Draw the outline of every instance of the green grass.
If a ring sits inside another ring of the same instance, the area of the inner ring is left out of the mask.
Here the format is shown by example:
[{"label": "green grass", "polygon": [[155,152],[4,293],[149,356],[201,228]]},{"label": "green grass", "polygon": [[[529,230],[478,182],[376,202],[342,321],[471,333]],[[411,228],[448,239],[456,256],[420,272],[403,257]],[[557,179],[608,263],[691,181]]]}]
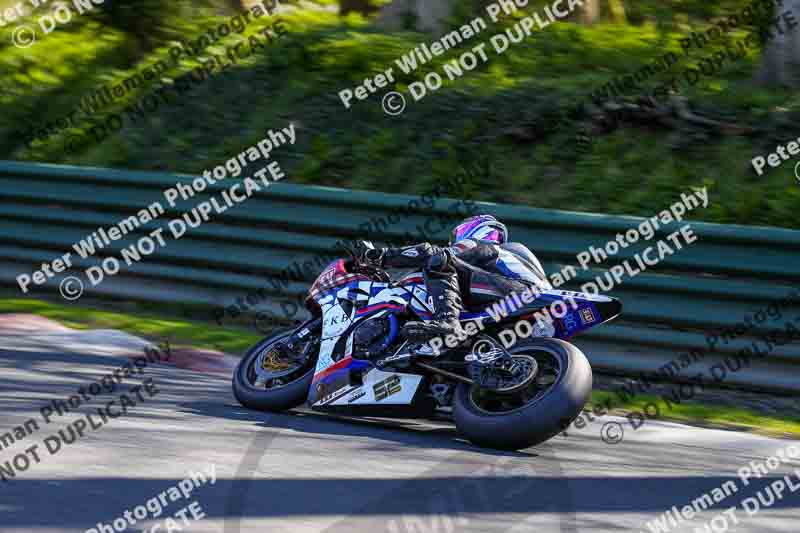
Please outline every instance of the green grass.
[{"label": "green grass", "polygon": [[777,417],[764,415],[749,409],[707,404],[691,401],[685,401],[679,404],[666,402],[655,395],[638,395],[623,403],[616,394],[604,391],[593,391],[589,405],[603,405],[609,401],[614,414],[643,413],[646,405],[653,403],[658,406],[658,420],[672,421],[706,427],[752,432],[769,436],[787,438],[800,438],[800,417],[795,416]]},{"label": "green grass", "polygon": [[[797,136],[795,125],[800,121],[800,94],[755,88],[749,81],[758,63],[757,52],[686,92],[694,106],[715,117],[758,128],[758,135],[717,137],[701,132],[630,126],[598,137],[590,154],[580,155],[572,132],[565,131],[533,140],[520,140],[511,130],[528,127],[556,108],[568,107],[616,74],[631,72],[669,50],[679,51],[678,38],[703,24],[676,25],[667,29],[648,24],[629,26],[602,24],[591,27],[562,22],[535,33],[500,56],[489,50],[489,61],[417,102],[409,101],[407,111],[398,118],[383,114],[379,93],[345,110],[336,94],[393,65],[396,58],[432,36],[409,31],[389,33],[372,29],[359,17],[340,18],[326,13],[303,12],[283,17],[290,34],[268,48],[198,86],[179,101],[163,105],[137,123],[127,120],[122,130],[73,154],[62,153],[68,135],[88,135],[92,120],[30,149],[22,146],[14,133],[20,124],[60,117],[76,106],[84,92],[100,83],[123,79],[140,67],[166,55],[175,41],[166,40],[136,65],[119,65],[110,60],[124,44],[123,36],[112,31],[98,36],[94,22],[58,30],[28,52],[4,48],[0,68],[15,73],[0,83],[0,116],[12,118],[0,125],[0,158],[198,173],[263,138],[267,130],[295,122],[299,142],[275,153],[292,182],[414,194],[453,173],[464,153],[486,155],[492,172],[474,185],[475,199],[573,210],[649,216],[673,202],[676,196],[694,186],[707,186],[711,194],[710,208],[691,212],[694,219],[725,223],[758,224],[799,228],[800,188],[789,164],[757,179],[749,164],[751,158]],[[462,48],[440,57],[409,75],[399,75],[397,89],[402,90],[468,49],[467,42]],[[122,110],[153,90],[143,87],[106,109],[101,118]],[[199,65],[195,59],[172,66],[164,76],[171,80]],[[232,35],[209,48],[201,59],[224,51],[241,37]],[[210,16],[196,21],[186,37],[223,19]],[[469,44],[485,41],[513,20],[478,34]],[[248,36],[267,23],[262,19],[248,27]]]},{"label": "green grass", "polygon": [[55,320],[68,327],[81,330],[96,329],[118,329],[157,342],[169,340],[171,344],[178,346],[183,345],[217,350],[236,355],[242,354],[264,336],[238,327],[221,327],[214,324],[160,316],[144,313],[124,313],[113,311],[72,306],[37,300],[7,299],[0,301],[0,314],[15,313],[29,313]]}]

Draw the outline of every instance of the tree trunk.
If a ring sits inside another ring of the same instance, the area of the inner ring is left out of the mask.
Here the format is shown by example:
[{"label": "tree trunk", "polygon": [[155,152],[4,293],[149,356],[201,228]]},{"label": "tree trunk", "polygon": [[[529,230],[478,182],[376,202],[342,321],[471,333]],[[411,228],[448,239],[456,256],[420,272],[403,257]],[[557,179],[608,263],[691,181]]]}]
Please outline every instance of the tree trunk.
[{"label": "tree trunk", "polygon": [[[761,66],[755,80],[767,86],[783,86],[795,88],[800,88],[800,28],[789,29],[787,22],[781,17],[779,25],[770,25],[770,30],[774,36],[765,49],[763,53]],[[777,5],[775,9],[775,17],[779,16],[786,11],[790,11],[794,14],[800,13],[800,0],[784,0],[783,5]],[[790,19],[793,24],[796,20]]]},{"label": "tree trunk", "polygon": [[613,22],[620,24],[624,24],[627,23],[626,10],[625,12],[624,0],[609,0],[609,6]]},{"label": "tree trunk", "polygon": [[599,18],[600,13],[600,9],[599,0],[586,0],[584,3],[583,12],[582,10],[581,20],[584,24],[588,24],[590,25],[596,23]]},{"label": "tree trunk", "polygon": [[402,28],[404,23],[409,17],[414,19],[416,29],[437,33],[442,33],[445,28],[446,19],[451,14],[455,4],[455,0],[396,0],[381,10],[378,22],[383,27],[390,29]]}]

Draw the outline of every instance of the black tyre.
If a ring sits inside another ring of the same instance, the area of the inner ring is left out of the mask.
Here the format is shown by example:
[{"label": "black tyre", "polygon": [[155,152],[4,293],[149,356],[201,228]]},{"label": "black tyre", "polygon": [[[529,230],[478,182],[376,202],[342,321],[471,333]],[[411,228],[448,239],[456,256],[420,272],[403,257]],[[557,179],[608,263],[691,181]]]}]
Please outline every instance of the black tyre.
[{"label": "black tyre", "polygon": [[469,384],[460,384],[456,391],[453,412],[456,425],[459,431],[473,443],[480,446],[508,450],[523,449],[545,441],[562,431],[578,416],[589,398],[592,387],[592,372],[589,362],[578,348],[561,340],[545,338],[534,338],[521,341],[507,351],[513,356],[526,356],[535,358],[538,365],[537,375],[526,387],[511,394],[489,393]]},{"label": "black tyre", "polygon": [[[244,406],[252,409],[276,412],[283,411],[302,405],[306,401],[314,372],[317,357],[309,358],[304,364],[293,364],[278,360],[272,354],[276,345],[293,333],[292,330],[279,333],[263,340],[247,352],[234,371],[232,383],[234,396]],[[309,349],[308,343],[316,346],[316,340],[311,340],[300,349]],[[270,360],[265,362],[266,357]]]}]

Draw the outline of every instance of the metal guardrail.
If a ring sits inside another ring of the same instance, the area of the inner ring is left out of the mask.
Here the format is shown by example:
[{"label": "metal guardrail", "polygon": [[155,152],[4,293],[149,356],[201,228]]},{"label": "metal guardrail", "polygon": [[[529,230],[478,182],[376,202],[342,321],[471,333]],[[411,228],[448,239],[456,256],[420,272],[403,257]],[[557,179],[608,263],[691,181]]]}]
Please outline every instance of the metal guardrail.
[{"label": "metal guardrail", "polygon": [[[405,213],[382,230],[383,240],[418,235],[431,213],[456,220],[453,208],[458,201],[441,198],[431,210],[408,208],[417,197],[278,183],[195,229],[190,229],[186,235],[94,287],[86,283],[86,294],[104,298],[219,307],[256,292],[271,296],[260,308],[276,310],[276,302],[303,293],[319,269],[319,256],[335,257],[334,244],[340,239],[362,237],[369,221],[399,210]],[[698,241],[622,284],[611,292],[624,302],[623,317],[574,339],[598,370],[625,374],[654,372],[694,348],[708,348],[706,335],[743,325],[745,318],[787,296],[800,282],[800,231],[772,228],[691,222]],[[30,273],[67,252],[74,252],[72,245],[102,227],[112,226],[158,200],[168,211],[90,258],[75,261],[75,274],[126,247],[231,185],[229,178],[170,210],[162,195],[165,189],[195,177],[93,168],[0,162],[0,284],[21,294],[15,279],[20,273]],[[548,272],[558,271],[567,264],[576,265],[575,255],[591,246],[601,247],[619,232],[638,226],[642,218],[579,213],[479,202],[481,211],[494,213],[508,225],[514,240],[525,243],[541,258]],[[800,392],[800,345],[798,341],[768,350],[760,336],[800,316],[800,300],[782,309],[780,319],[769,318],[726,344],[718,340],[717,349],[679,371],[678,380],[712,372],[711,367],[728,364],[723,383],[732,386],[790,392]],[[576,289],[606,269],[642,251],[648,243],[636,243],[589,271],[578,270],[578,276],[563,288]],[[756,342],[767,355],[736,371],[729,370],[738,352]],[[307,266],[303,281],[293,281],[285,288],[275,287],[265,278],[273,278],[292,265]],[[57,292],[61,275],[29,293]],[[681,224],[673,223],[658,230],[656,239],[675,231]],[[443,227],[433,234],[434,241],[446,242],[447,234]],[[380,240],[380,235],[365,235]]]}]

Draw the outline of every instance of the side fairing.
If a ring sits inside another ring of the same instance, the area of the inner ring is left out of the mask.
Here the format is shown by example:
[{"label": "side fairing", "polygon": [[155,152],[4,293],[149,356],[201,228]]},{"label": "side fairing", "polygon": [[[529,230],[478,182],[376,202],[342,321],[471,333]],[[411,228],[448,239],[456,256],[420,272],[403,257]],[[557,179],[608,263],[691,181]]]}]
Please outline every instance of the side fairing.
[{"label": "side fairing", "polygon": [[[307,402],[313,406],[330,404],[361,387],[361,383],[353,379],[353,373],[365,379],[375,371],[365,373],[372,366],[371,362],[353,358],[353,332],[358,323],[383,317],[387,313],[404,311],[411,304],[420,315],[430,314],[430,309],[411,298],[413,293],[420,302],[425,302],[427,297],[424,287],[412,284],[404,287],[391,287],[384,283],[367,281],[357,281],[334,289],[324,294],[317,295],[316,300],[322,312],[323,321],[319,356]],[[418,382],[413,385],[408,380],[400,387],[413,392],[408,398],[409,403]],[[341,346],[342,336],[347,336],[342,350],[337,354],[337,346]],[[397,403],[397,398],[405,398],[405,394],[395,397],[390,403]]]},{"label": "side fairing", "polygon": [[615,318],[621,311],[621,303],[614,298],[603,295],[561,290],[550,290],[545,292],[552,296],[557,296],[563,300],[574,301],[574,305],[567,306],[567,313],[556,321],[558,325],[556,337],[566,340],[584,331]]},{"label": "side fairing", "polygon": [[405,374],[390,372],[385,372],[375,369],[371,369],[364,376],[363,385],[359,387],[353,387],[340,396],[336,396],[325,405],[343,406],[352,405],[407,405],[411,403],[422,379],[421,375]]}]

